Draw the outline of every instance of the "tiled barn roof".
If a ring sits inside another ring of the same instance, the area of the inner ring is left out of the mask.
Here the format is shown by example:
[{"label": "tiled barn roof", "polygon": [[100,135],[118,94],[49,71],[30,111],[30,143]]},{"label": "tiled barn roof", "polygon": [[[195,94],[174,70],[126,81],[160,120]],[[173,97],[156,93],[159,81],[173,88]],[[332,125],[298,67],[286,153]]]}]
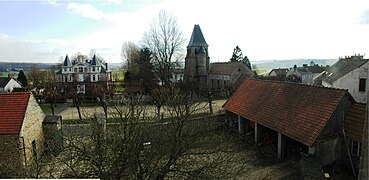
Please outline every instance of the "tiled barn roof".
[{"label": "tiled barn roof", "polygon": [[320,87],[289,83],[264,81],[258,80],[246,79],[240,86],[229,100],[223,106],[226,110],[239,115],[245,118],[265,126],[306,145],[311,147],[318,135],[330,118],[336,107],[341,100],[348,92],[344,90]]},{"label": "tiled barn roof", "polygon": [[21,129],[26,110],[30,96],[30,92],[19,92],[15,93],[0,93],[0,135],[11,134],[19,134],[19,133]]},{"label": "tiled barn roof", "polygon": [[353,139],[358,141],[362,141],[362,138],[364,131],[365,114],[366,106],[365,104],[353,103],[350,107],[346,113],[345,119],[344,122],[344,128],[347,135],[348,136]]}]

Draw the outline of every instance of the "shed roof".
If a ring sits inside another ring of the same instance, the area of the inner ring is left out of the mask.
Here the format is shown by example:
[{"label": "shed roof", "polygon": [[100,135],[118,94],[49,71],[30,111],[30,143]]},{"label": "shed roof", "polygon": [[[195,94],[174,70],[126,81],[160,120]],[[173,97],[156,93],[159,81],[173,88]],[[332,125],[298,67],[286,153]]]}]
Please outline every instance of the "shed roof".
[{"label": "shed roof", "polygon": [[223,106],[226,110],[239,115],[245,118],[258,123],[269,128],[279,132],[299,142],[308,146],[312,145],[325,125],[331,117],[337,105],[348,92],[344,90],[298,84],[281,82],[276,82],[247,79],[240,86],[227,102]]},{"label": "shed roof", "polygon": [[346,113],[346,114],[344,122],[344,127],[345,131],[349,137],[353,139],[361,142],[363,137],[364,129],[365,117],[366,105],[364,104],[357,103],[353,103],[350,107]]},{"label": "shed roof", "polygon": [[30,96],[30,92],[14,92],[12,93],[0,93],[0,135],[11,134],[19,134],[21,129],[25,114]]}]

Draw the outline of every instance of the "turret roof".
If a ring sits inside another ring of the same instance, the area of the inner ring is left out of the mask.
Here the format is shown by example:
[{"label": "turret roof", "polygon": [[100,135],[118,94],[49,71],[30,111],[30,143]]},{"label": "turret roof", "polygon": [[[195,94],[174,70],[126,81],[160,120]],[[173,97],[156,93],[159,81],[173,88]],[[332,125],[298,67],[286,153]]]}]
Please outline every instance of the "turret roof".
[{"label": "turret roof", "polygon": [[63,66],[72,66],[72,64],[67,54],[63,63]]},{"label": "turret roof", "polygon": [[189,46],[208,46],[208,44],[206,42],[199,25],[197,24],[198,25],[194,25],[194,27],[191,37],[190,41],[188,45]]}]

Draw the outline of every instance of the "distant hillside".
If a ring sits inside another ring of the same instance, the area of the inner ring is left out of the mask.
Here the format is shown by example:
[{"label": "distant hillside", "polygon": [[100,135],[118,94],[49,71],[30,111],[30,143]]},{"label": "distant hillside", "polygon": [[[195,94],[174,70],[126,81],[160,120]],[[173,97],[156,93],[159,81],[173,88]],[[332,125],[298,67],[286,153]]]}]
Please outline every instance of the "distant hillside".
[{"label": "distant hillside", "polygon": [[[36,65],[38,68],[43,69],[48,69],[52,67],[52,66],[56,66],[60,64],[54,63],[29,63],[23,62],[25,63],[5,62],[0,62],[0,72],[3,71],[16,71],[23,70],[28,71],[31,67],[32,65]],[[122,63],[109,63],[108,65],[110,70],[114,70],[119,69],[122,65]]]},{"label": "distant hillside", "polygon": [[11,71],[17,71],[22,69],[23,70],[28,70],[30,69],[32,65],[36,65],[38,68],[43,69],[47,69],[58,64],[53,63],[23,63],[5,62],[0,62],[0,71],[10,70]]},{"label": "distant hillside", "polygon": [[295,64],[299,67],[303,66],[303,64],[307,64],[309,65],[311,61],[312,61],[320,66],[323,65],[321,66],[331,65],[335,63],[338,59],[292,59],[290,60],[271,60],[255,61],[251,61],[251,64],[257,66],[257,68],[264,69],[268,70],[276,68],[292,68]]}]

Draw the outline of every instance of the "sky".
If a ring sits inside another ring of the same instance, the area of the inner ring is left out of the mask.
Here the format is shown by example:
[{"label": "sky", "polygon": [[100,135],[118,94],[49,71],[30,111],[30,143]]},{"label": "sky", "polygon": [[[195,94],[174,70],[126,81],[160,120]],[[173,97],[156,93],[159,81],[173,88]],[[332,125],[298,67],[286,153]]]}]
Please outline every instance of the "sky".
[{"label": "sky", "polygon": [[209,54],[211,62],[224,62],[229,60],[236,45],[240,47],[243,53],[252,61],[294,59],[332,59],[362,53],[369,59],[369,1],[365,0],[241,0],[216,1],[212,0],[94,0],[96,1],[80,0],[8,1],[0,0],[0,62],[23,62],[60,63],[67,53],[70,57],[77,53],[89,55],[92,50],[105,59],[109,63],[121,63],[121,47],[124,42],[130,41],[140,45],[144,32],[148,30],[150,22],[157,16],[160,10],[165,10],[177,18],[178,24],[184,35],[186,42],[183,48],[186,48],[195,24],[199,24],[206,40],[209,45]]}]

